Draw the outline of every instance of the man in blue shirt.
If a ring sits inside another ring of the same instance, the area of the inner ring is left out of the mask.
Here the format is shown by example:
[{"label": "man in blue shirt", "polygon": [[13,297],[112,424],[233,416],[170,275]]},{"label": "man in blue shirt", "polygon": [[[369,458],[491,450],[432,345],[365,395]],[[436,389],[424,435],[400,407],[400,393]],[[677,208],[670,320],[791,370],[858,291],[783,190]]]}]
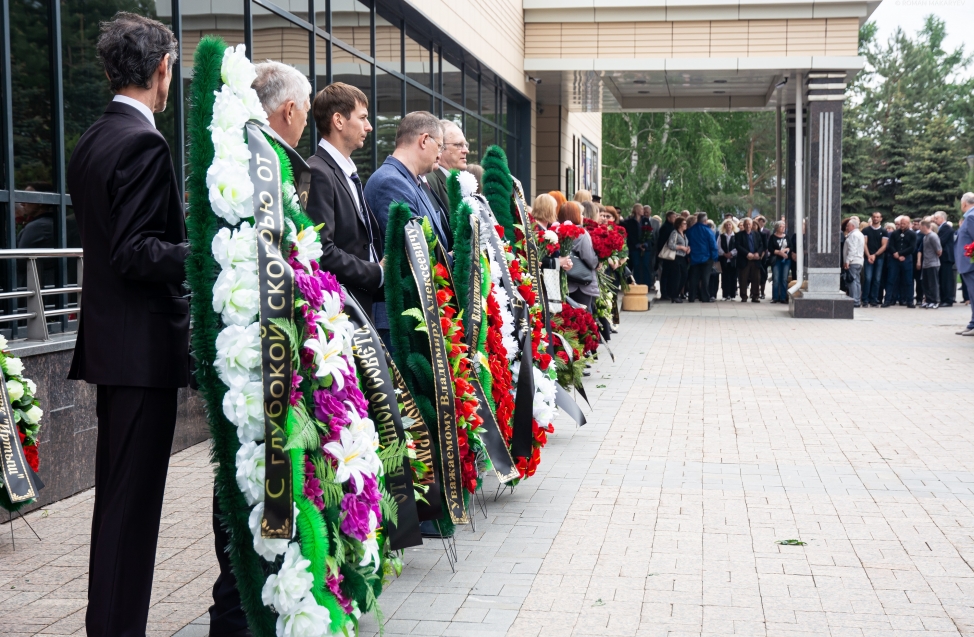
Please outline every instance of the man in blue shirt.
[{"label": "man in blue shirt", "polygon": [[[957,269],[965,283],[968,292],[974,291],[974,265],[969,257],[965,256],[965,246],[974,243],[974,193],[968,192],[962,196],[961,202],[962,220],[954,245],[954,259]],[[965,330],[956,333],[965,336],[974,336],[974,302],[971,302],[972,317]]]},{"label": "man in blue shirt", "polygon": [[[395,202],[405,202],[415,216],[428,218],[439,241],[445,246],[450,245],[442,221],[422,188],[420,175],[432,172],[443,144],[443,131],[439,120],[430,112],[416,111],[406,115],[399,124],[395,141],[397,147],[369,179],[364,191],[367,203],[376,216],[380,228],[384,234],[388,222],[390,205]],[[376,328],[391,351],[391,343],[389,337],[389,324],[384,303],[376,303],[373,309]]]},{"label": "man in blue shirt", "polygon": [[701,302],[708,303],[716,300],[710,296],[709,288],[710,274],[713,269],[713,263],[718,259],[718,253],[715,235],[707,224],[707,213],[698,211],[696,223],[685,233],[690,249],[690,264],[687,288],[688,292],[688,302],[693,303],[699,295]]}]

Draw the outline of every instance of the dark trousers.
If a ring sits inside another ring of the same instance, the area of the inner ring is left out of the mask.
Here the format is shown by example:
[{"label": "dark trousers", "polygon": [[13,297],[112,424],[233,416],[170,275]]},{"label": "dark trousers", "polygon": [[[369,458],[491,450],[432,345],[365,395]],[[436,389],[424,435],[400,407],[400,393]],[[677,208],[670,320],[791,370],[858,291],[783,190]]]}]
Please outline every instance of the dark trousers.
[{"label": "dark trousers", "polygon": [[712,269],[710,275],[710,279],[708,288],[709,294],[711,299],[716,299],[719,287],[719,274]]},{"label": "dark trousers", "polygon": [[914,283],[913,279],[914,267],[913,261],[909,258],[902,261],[891,257],[888,262],[888,268],[886,297],[883,305],[891,305],[898,302],[909,305],[914,305]]},{"label": "dark trousers", "polygon": [[721,281],[722,295],[724,299],[732,299],[736,297],[738,279],[736,265],[734,260],[722,260],[720,261],[721,269]]},{"label": "dark trousers", "polygon": [[921,278],[923,291],[923,296],[925,303],[940,304],[940,281],[939,272],[941,268],[939,265],[934,267],[924,268],[921,270],[922,274]]},{"label": "dark trousers", "polygon": [[740,293],[741,299],[746,299],[748,292],[748,286],[750,286],[750,295],[752,300],[758,300],[760,296],[760,278],[761,262],[756,260],[749,260],[742,264],[738,264],[738,272]]},{"label": "dark trousers", "polygon": [[660,277],[660,298],[666,300],[678,295],[678,291],[675,293],[671,293],[671,282],[673,278],[673,272],[676,266],[673,260],[660,259],[661,268]]},{"label": "dark trousers", "polygon": [[759,283],[760,295],[763,297],[766,286],[769,276],[769,260],[762,260],[758,262],[759,275],[760,279]]},{"label": "dark trousers", "polygon": [[957,288],[956,277],[952,263],[942,262],[939,271],[939,285],[940,303],[945,304],[949,303],[952,304],[956,302],[956,292]]},{"label": "dark trousers", "polygon": [[241,605],[236,579],[232,572],[228,554],[229,548],[229,535],[222,522],[223,517],[216,494],[216,488],[214,485],[212,523],[214,534],[216,556],[221,571],[212,589],[213,604],[209,609],[210,620],[209,635],[213,637],[221,637],[233,635],[248,628],[248,623]]},{"label": "dark trousers", "polygon": [[96,414],[98,426],[95,466],[95,499],[91,535],[86,629],[88,637],[145,637],[162,506],[177,411],[177,388],[147,388],[98,385]]},{"label": "dark trousers", "polygon": [[703,302],[709,302],[710,298],[709,291],[709,279],[713,266],[712,261],[704,261],[706,262],[689,265],[689,269],[687,289],[689,302],[692,302],[698,299]]},{"label": "dark trousers", "polygon": [[570,292],[569,297],[573,300],[582,305],[587,309],[589,313],[594,315],[594,303],[595,297],[590,295],[584,294],[579,289],[573,292]]},{"label": "dark trousers", "polygon": [[922,270],[916,269],[915,262],[915,255],[914,257],[914,276],[915,294],[914,294],[916,302],[923,302],[922,274]]},{"label": "dark trousers", "polygon": [[654,282],[654,274],[652,266],[652,253],[649,251],[644,251],[637,249],[631,253],[633,276],[637,284],[652,286]]}]

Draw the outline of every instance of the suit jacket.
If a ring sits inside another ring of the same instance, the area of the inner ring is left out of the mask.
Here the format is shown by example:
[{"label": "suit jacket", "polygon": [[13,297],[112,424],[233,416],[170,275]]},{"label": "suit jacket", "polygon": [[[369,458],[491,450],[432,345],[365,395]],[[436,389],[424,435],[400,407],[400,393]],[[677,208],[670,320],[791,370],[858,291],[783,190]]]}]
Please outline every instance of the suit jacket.
[{"label": "suit jacket", "polygon": [[[737,250],[737,267],[744,267],[750,262],[747,258],[749,251],[747,234],[742,230],[735,234],[735,247]],[[752,229],[751,233],[754,243],[754,252],[759,254],[767,250],[761,233]]]},{"label": "suit jacket", "polygon": [[964,255],[964,248],[974,241],[974,208],[970,208],[964,216],[960,227],[954,240],[954,260],[959,273],[964,274],[974,272],[974,264],[971,263],[969,258]]},{"label": "suit jacket", "polygon": [[954,230],[946,221],[938,229],[938,236],[941,242],[942,250],[942,254],[940,258],[942,265],[953,265],[954,261]]},{"label": "suit jacket", "polygon": [[431,189],[430,185],[426,183],[422,183],[421,188],[429,201],[438,214],[445,241],[444,247],[447,252],[452,251],[453,237],[453,232],[449,220],[449,208],[439,196]]},{"label": "suit jacket", "polygon": [[661,226],[656,238],[656,253],[658,254],[666,244],[674,228],[673,224],[666,220]]},{"label": "suit jacket", "polygon": [[425,175],[430,188],[445,206],[449,217],[449,212],[451,208],[446,185],[447,177],[440,168]]},{"label": "suit jacket", "polygon": [[68,378],[101,385],[171,388],[187,386],[189,378],[189,304],[182,286],[188,249],[182,204],[167,142],[139,111],[126,104],[111,101],[103,115],[83,134],[73,153],[66,173],[84,252],[85,276],[78,336]]},{"label": "suit jacket", "polygon": [[370,262],[370,234],[366,222],[370,224],[372,231],[372,244],[378,257],[383,254],[383,233],[371,210],[365,209],[363,219],[355,202],[356,195],[349,186],[345,173],[326,149],[318,146],[315,153],[308,161],[311,172],[311,182],[306,212],[315,224],[324,224],[319,233],[323,253],[319,262],[323,269],[331,272],[359,302],[364,312],[371,315],[373,303],[380,294],[382,279],[382,270],[378,263]]}]

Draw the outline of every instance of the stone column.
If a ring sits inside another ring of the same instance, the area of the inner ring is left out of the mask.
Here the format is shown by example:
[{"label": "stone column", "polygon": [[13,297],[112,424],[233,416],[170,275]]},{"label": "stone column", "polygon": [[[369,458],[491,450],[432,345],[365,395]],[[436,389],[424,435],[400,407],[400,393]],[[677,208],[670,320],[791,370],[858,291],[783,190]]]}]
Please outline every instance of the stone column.
[{"label": "stone column", "polygon": [[808,74],[806,83],[808,108],[807,113],[807,194],[807,251],[806,255],[808,290],[793,305],[793,315],[797,317],[838,318],[853,318],[853,300],[839,290],[841,267],[840,245],[842,130],[842,109],[845,96],[845,72],[819,72]]},{"label": "stone column", "polygon": [[798,231],[795,216],[795,168],[796,164],[795,149],[796,139],[795,126],[796,122],[795,107],[787,108],[786,117],[787,125],[786,162],[787,172],[785,178],[786,193],[785,200],[785,215],[787,226],[787,231],[789,235]]}]

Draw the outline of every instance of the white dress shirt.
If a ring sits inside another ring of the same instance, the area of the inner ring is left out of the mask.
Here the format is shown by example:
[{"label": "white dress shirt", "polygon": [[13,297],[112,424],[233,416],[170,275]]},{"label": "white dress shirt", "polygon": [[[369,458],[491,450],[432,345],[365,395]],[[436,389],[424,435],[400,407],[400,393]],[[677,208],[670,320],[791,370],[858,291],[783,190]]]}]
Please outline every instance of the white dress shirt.
[{"label": "white dress shirt", "polygon": [[155,128],[155,124],[153,112],[143,103],[129,97],[122,95],[115,95],[113,101],[122,103],[130,106],[138,110],[143,115],[144,115],[151,125]]}]

